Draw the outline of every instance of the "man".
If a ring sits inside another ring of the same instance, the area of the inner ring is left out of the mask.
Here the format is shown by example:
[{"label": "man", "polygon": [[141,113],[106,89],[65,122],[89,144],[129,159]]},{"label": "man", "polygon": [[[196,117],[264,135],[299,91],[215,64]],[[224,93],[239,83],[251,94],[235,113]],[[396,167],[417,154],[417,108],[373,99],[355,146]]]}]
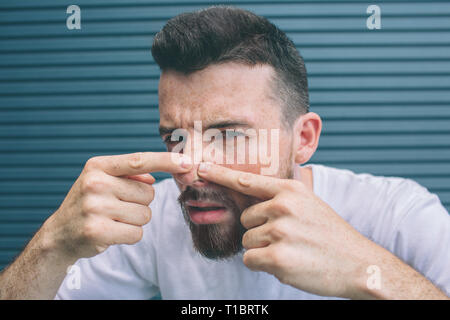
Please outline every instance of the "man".
[{"label": "man", "polygon": [[[243,10],[226,7],[213,7],[208,9],[175,17],[156,35],[151,52],[162,71],[159,87],[160,132],[169,152],[96,157],[89,160],[58,210],[46,221],[21,254],[0,276],[1,298],[114,299],[149,299],[159,294],[166,299],[306,299],[323,297],[409,299],[445,299],[450,293],[450,217],[436,196],[412,180],[380,177],[317,165],[300,166],[311,158],[317,148],[322,125],[319,115],[309,111],[306,72],[302,58],[286,35],[265,19]],[[167,171],[174,176],[157,184],[149,172]],[[270,145],[270,155],[263,160],[261,150]],[[256,138],[260,143],[256,146],[251,143]],[[257,153],[257,161],[249,161]]]}]

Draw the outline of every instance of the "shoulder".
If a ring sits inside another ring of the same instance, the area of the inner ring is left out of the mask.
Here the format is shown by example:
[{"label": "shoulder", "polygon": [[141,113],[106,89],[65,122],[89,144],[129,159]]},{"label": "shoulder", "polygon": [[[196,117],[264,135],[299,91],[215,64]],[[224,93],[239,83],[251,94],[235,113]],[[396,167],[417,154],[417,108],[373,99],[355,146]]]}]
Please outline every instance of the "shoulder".
[{"label": "shoulder", "polygon": [[330,187],[335,187],[345,185],[347,184],[351,186],[357,185],[373,189],[377,188],[381,189],[390,188],[397,188],[399,185],[411,182],[420,186],[415,182],[413,180],[401,177],[374,175],[370,173],[357,173],[348,169],[331,167],[319,164],[311,165],[315,174],[319,174],[322,179],[326,180]]},{"label": "shoulder", "polygon": [[318,192],[322,195],[322,199],[329,204],[339,214],[359,231],[371,239],[387,244],[400,223],[408,216],[414,218],[418,207],[431,204],[440,205],[439,198],[417,182],[408,178],[389,176],[379,176],[368,173],[356,173],[350,170],[330,167],[321,165],[313,165],[313,171],[318,177],[319,188]]},{"label": "shoulder", "polygon": [[321,182],[325,184],[326,191],[333,190],[338,188],[342,190],[352,190],[359,194],[366,191],[380,193],[391,198],[404,197],[410,197],[416,194],[429,194],[428,189],[411,179],[402,177],[374,175],[369,173],[357,173],[351,170],[331,167],[316,164],[312,166],[314,174],[320,175]]},{"label": "shoulder", "polygon": [[358,199],[371,202],[388,203],[392,204],[406,198],[410,198],[417,194],[429,194],[428,190],[412,179],[393,176],[385,176],[375,175],[368,173],[357,173],[348,169],[336,168],[315,164],[313,167],[313,173],[318,176],[320,192],[329,197],[335,195],[334,199],[335,201],[352,199],[355,203],[362,204]]}]

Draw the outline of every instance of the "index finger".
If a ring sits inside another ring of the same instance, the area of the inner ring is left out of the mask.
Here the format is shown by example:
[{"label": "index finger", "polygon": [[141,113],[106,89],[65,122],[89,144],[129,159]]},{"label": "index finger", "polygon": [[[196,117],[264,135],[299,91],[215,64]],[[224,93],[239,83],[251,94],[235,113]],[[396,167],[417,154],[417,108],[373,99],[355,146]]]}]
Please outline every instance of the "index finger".
[{"label": "index finger", "polygon": [[86,166],[89,170],[90,167],[103,170],[107,174],[115,176],[127,176],[138,175],[151,172],[159,171],[171,173],[181,173],[189,171],[192,166],[191,158],[178,153],[166,152],[138,152],[136,153],[108,156],[100,156],[92,158],[87,162]]},{"label": "index finger", "polygon": [[263,199],[268,199],[272,198],[283,190],[284,182],[282,179],[267,176],[259,175],[247,172],[238,171],[211,163],[206,163],[204,162],[199,165],[198,174],[203,178],[209,181],[222,185],[226,187],[245,194],[254,196]]}]

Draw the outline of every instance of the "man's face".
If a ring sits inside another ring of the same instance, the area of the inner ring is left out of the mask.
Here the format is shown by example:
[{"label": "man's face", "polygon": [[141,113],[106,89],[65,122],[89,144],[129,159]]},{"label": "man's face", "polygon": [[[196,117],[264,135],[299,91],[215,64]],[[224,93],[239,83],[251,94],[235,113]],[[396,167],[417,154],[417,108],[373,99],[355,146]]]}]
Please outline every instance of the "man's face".
[{"label": "man's face", "polygon": [[[198,178],[197,171],[199,161],[209,161],[218,163],[232,169],[260,174],[270,165],[277,170],[270,175],[282,178],[292,178],[294,162],[292,155],[292,133],[280,123],[281,109],[272,88],[271,80],[274,70],[269,66],[249,66],[233,63],[210,66],[187,76],[173,71],[164,71],[160,77],[159,90],[160,133],[169,151],[182,152],[192,157],[194,164],[193,168],[189,173],[173,175],[181,192],[179,200],[184,217],[190,228],[195,248],[207,258],[218,259],[231,257],[242,250],[242,236],[245,231],[240,222],[240,216],[242,211],[261,200],[234,191]],[[264,145],[272,163],[268,164],[261,156]],[[215,139],[204,138],[208,129],[215,133]],[[174,139],[175,133],[180,130],[184,132],[182,140]],[[272,134],[278,130],[279,135],[275,138]],[[245,161],[238,161],[238,157],[244,156]],[[266,139],[262,139],[262,132],[266,132]],[[216,134],[220,133],[220,140]],[[259,141],[255,145],[252,141]]]}]

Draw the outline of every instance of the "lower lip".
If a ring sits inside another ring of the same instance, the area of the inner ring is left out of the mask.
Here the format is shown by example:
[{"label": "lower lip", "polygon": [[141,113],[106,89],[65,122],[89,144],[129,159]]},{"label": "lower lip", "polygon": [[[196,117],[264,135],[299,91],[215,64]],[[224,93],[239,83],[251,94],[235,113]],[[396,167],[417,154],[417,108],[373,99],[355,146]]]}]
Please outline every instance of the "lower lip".
[{"label": "lower lip", "polygon": [[208,211],[203,211],[197,210],[189,206],[188,210],[191,221],[196,224],[214,224],[218,223],[223,222],[227,214],[227,210],[225,208],[221,209],[216,209]]}]

